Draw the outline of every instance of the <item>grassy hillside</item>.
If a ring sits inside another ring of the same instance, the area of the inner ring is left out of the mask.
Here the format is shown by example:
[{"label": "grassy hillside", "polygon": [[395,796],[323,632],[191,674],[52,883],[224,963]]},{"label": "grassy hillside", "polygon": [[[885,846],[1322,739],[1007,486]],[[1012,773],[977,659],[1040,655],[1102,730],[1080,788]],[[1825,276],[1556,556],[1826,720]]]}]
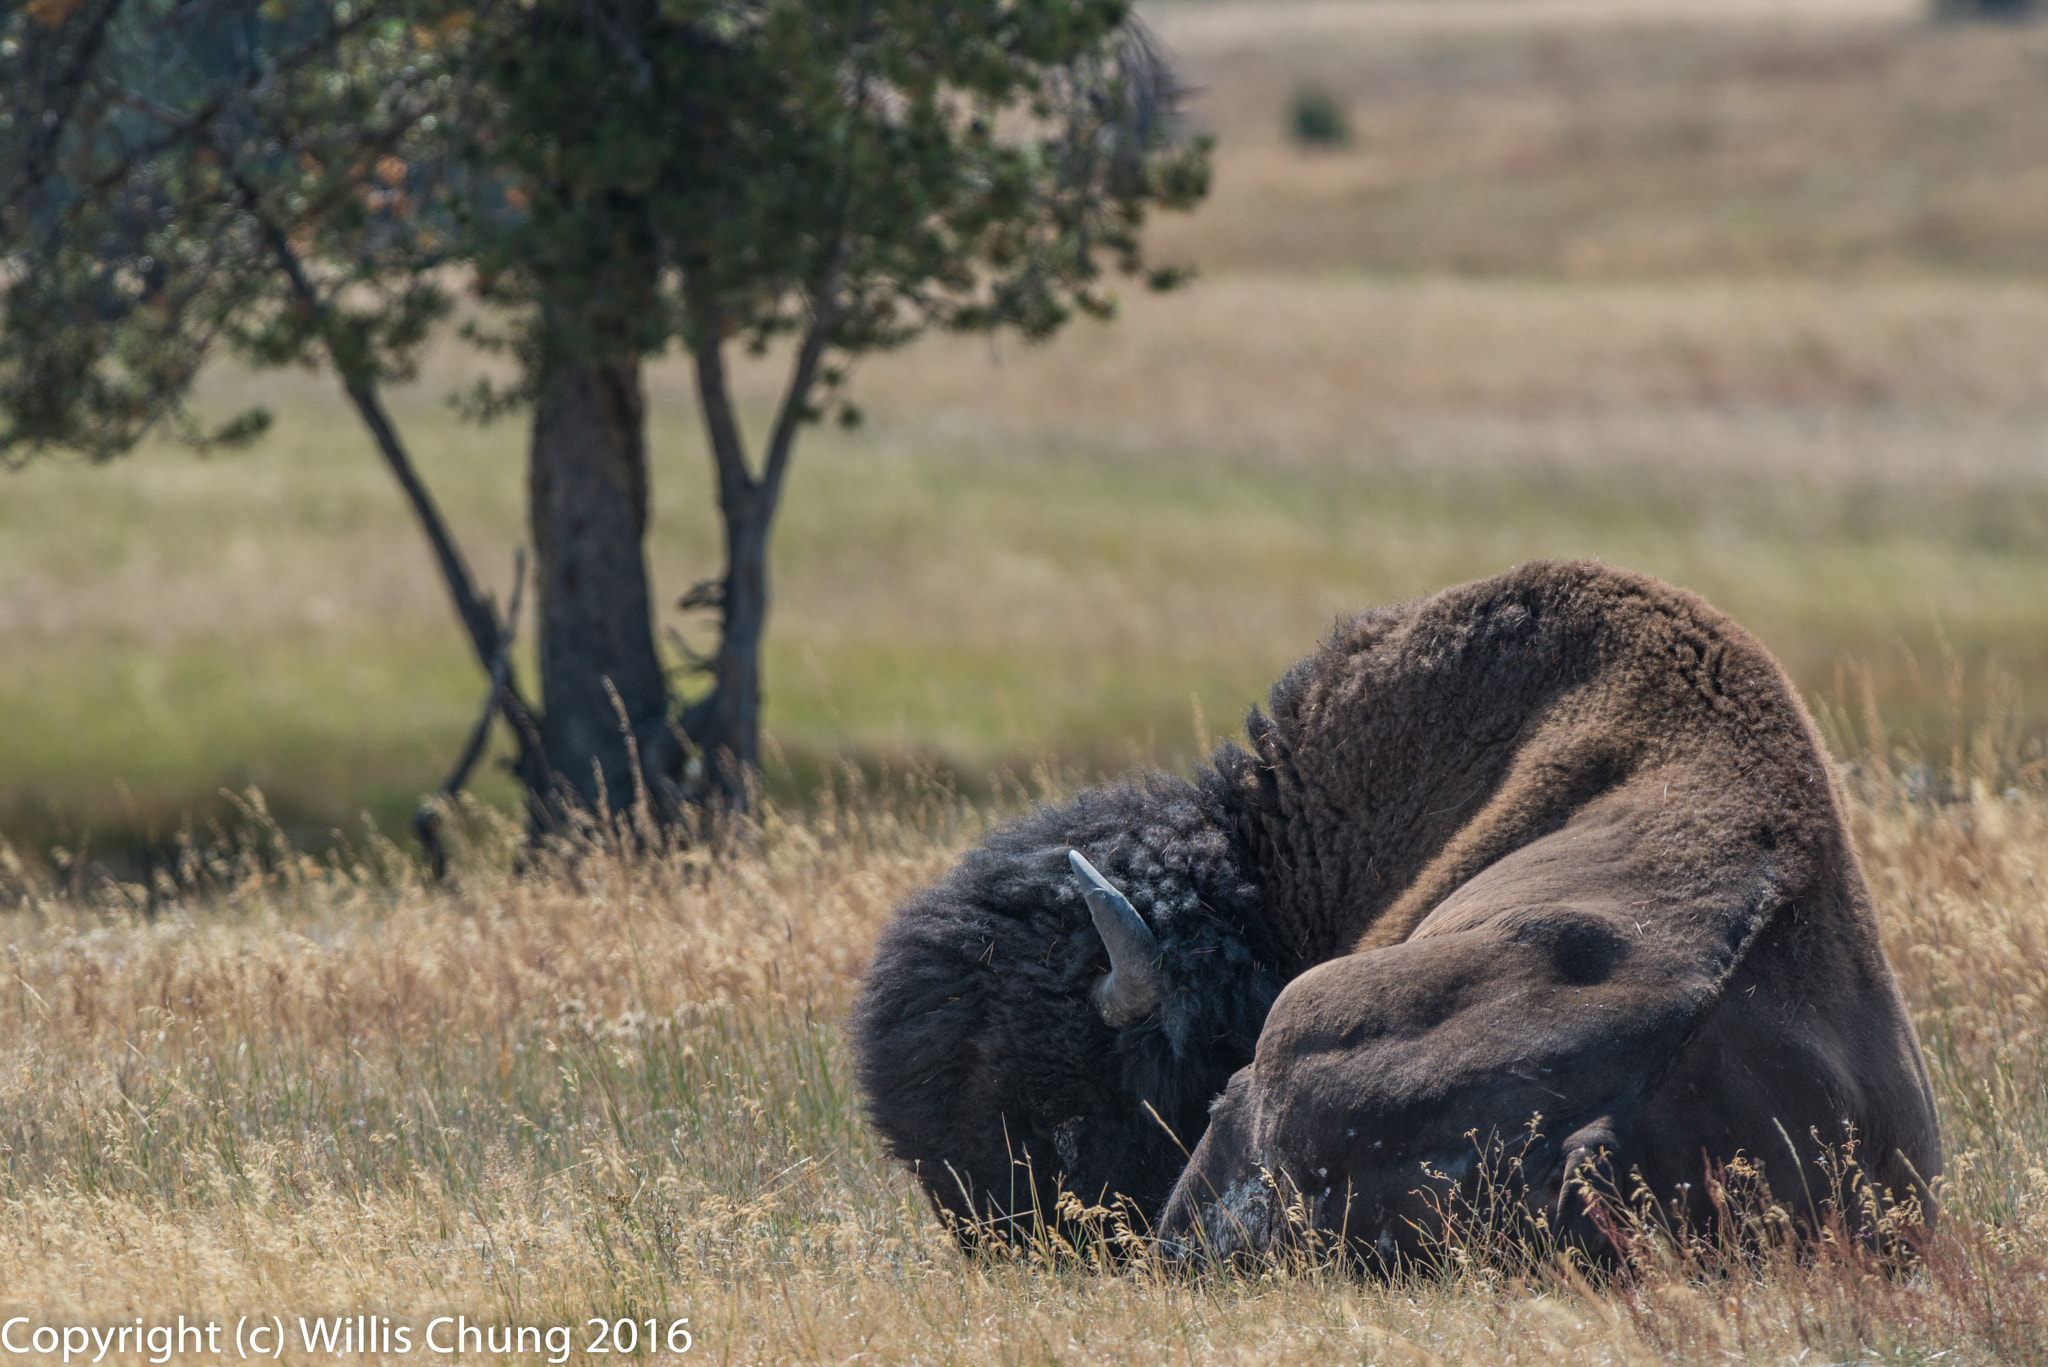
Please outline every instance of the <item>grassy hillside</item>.
[{"label": "grassy hillside", "polygon": [[[1692,585],[1759,632],[1814,701],[1861,714],[1865,682],[1891,728],[1940,748],[1957,668],[2019,680],[2012,724],[2040,732],[2048,695],[2048,284],[2038,255],[2048,238],[2048,29],[1927,25],[1901,7],[1846,1],[1657,6],[1611,0],[1214,2],[1148,11],[1194,85],[1193,119],[1220,137],[1215,199],[1191,218],[1160,223],[1162,252],[1205,269],[1185,294],[1134,298],[1114,325],[1079,324],[1045,348],[940,340],[859,368],[867,428],[806,438],[778,537],[767,679],[773,786],[796,795],[835,757],[951,773],[972,792],[1052,756],[1079,772],[1192,755],[1199,730],[1221,734],[1340,613],[1545,556],[1602,556]],[[482,686],[396,491],[328,379],[220,370],[207,381],[208,404],[269,401],[281,422],[259,450],[207,461],[151,449],[106,470],[47,465],[0,478],[0,827],[28,844],[169,830],[223,787],[262,786],[287,826],[309,839],[366,811],[389,828],[453,758]],[[441,400],[478,363],[451,341],[392,407],[484,578],[503,588],[520,529],[522,430],[459,425]],[[664,627],[693,628],[666,606],[717,566],[709,481],[685,377],[672,360],[652,372],[656,504],[650,550]],[[1304,82],[1337,94],[1359,136],[1348,150],[1302,152],[1282,138],[1285,101]],[[773,378],[748,380],[757,416]]]}]

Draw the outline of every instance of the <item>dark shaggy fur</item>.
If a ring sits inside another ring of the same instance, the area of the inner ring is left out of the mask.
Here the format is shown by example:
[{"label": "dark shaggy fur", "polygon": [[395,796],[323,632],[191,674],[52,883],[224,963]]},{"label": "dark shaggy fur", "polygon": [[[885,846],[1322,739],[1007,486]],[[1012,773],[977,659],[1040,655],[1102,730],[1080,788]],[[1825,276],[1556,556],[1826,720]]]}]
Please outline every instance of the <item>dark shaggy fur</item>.
[{"label": "dark shaggy fur", "polygon": [[[1273,688],[1269,716],[1247,720],[1253,753],[1226,744],[1190,785],[1156,777],[1087,795],[1000,832],[900,912],[879,946],[852,1027],[873,1121],[944,1208],[987,1219],[1047,1210],[1055,1180],[1087,1197],[1119,1192],[1150,1214],[1183,1165],[1176,1141],[1201,1141],[1162,1218],[1168,1234],[1257,1248],[1279,1227],[1256,1193],[1261,1169],[1294,1181],[1326,1225],[1385,1253],[1429,1224],[1418,1164],[1469,1174],[1472,1133],[1515,1134],[1539,1111],[1551,1136],[1525,1154],[1531,1201],[1552,1201],[1576,1165],[1605,1153],[1665,1195],[1701,1178],[1706,1159],[1761,1158],[1782,1200],[1804,1192],[1814,1145],[1858,1133],[1878,1181],[1907,1190],[1939,1170],[1940,1149],[1924,1067],[1887,966],[1816,736],[1775,662],[1745,632],[1696,598],[1646,577],[1591,564],[1538,564],[1347,622]],[[1062,861],[1071,843],[1123,888],[1159,937],[1167,996],[1152,1019],[1112,1032],[1087,1001],[1107,959]],[[1230,1079],[1206,1134],[1201,1104]]]},{"label": "dark shaggy fur", "polygon": [[[1044,809],[993,834],[944,879],[903,906],[878,943],[851,1026],[871,1113],[898,1157],[910,1163],[940,1208],[977,1221],[1054,1216],[1058,1186],[1093,1200],[1122,1195],[1147,1216],[1157,1211],[1206,1120],[1206,1107],[1234,1070],[1250,1060],[1259,1028],[1282,983],[1259,909],[1260,892],[1240,863],[1221,786],[1211,773],[1197,785],[1154,774],[1083,794],[1064,806]],[[1108,964],[1066,860],[1069,848],[1081,850],[1124,891],[1159,939],[1166,978],[1160,1009],[1137,1025],[1114,1032],[1089,1004],[1087,995]]]}]

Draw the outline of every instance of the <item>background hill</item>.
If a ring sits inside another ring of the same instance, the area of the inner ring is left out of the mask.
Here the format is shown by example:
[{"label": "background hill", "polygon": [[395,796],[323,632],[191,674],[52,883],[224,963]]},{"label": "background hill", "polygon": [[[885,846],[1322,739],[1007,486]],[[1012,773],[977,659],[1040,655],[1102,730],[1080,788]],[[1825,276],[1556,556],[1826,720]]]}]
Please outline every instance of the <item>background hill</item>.
[{"label": "background hill", "polygon": [[[861,368],[854,381],[868,424],[806,441],[779,531],[767,679],[771,786],[796,796],[833,762],[939,771],[974,793],[1050,759],[1078,775],[1146,758],[1182,765],[1348,608],[1414,595],[1536,556],[1601,556],[1693,586],[1758,632],[1851,749],[1869,697],[1888,729],[1937,750],[1987,708],[2022,757],[2048,714],[2048,263],[2048,30],[1937,24],[1890,0],[1304,0],[1216,0],[1144,11],[1192,85],[1191,119],[1219,137],[1214,198],[1191,218],[1159,224],[1160,259],[1197,262],[1202,278],[1172,297],[1128,292],[1121,320],[1076,326],[1043,349],[936,340]],[[27,845],[96,831],[103,847],[213,808],[219,788],[257,784],[300,838],[370,813],[389,827],[447,767],[482,688],[397,491],[328,378],[222,372],[207,392],[224,409],[259,392],[281,421],[257,450],[208,461],[151,449],[108,471],[43,465],[0,484],[0,828]],[[452,339],[393,408],[481,573],[503,591],[519,527],[522,424],[460,425],[443,400],[479,363]],[[669,604],[718,564],[709,477],[680,367],[655,373],[653,575]],[[1355,134],[1343,149],[1301,149],[1287,139],[1287,102],[1310,84],[1334,96]],[[750,380],[758,418],[771,390],[766,371]]]}]

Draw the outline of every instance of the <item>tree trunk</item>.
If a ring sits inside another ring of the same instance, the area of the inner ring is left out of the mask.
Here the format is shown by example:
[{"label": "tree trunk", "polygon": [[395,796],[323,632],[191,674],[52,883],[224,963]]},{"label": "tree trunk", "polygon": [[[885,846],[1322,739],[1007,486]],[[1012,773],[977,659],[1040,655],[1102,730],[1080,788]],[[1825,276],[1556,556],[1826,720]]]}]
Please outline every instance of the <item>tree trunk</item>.
[{"label": "tree trunk", "polygon": [[[758,770],[761,697],[759,654],[769,608],[768,544],[794,424],[786,398],[784,421],[778,423],[766,469],[758,480],[750,474],[723,364],[722,343],[714,320],[705,321],[705,339],[693,348],[698,394],[713,460],[726,544],[726,571],[719,590],[720,640],[711,665],[713,688],[684,712],[683,725],[705,764],[704,787],[730,810],[747,810],[753,797],[752,782]],[[800,367],[800,393],[808,395],[809,381]]]},{"label": "tree trunk", "polygon": [[642,548],[648,505],[644,410],[639,358],[633,357],[596,364],[559,364],[543,380],[534,419],[529,478],[530,517],[536,557],[543,748],[554,773],[544,805],[557,823],[571,808],[622,813],[644,795],[665,806],[663,791],[648,792],[644,772],[636,773],[634,754],[659,773],[666,753],[668,691],[653,641],[648,582]]},{"label": "tree trunk", "polygon": [[846,253],[841,247],[828,268],[768,442],[760,476],[751,475],[723,364],[723,331],[714,310],[699,316],[701,338],[693,350],[698,393],[716,474],[726,542],[727,568],[720,591],[721,638],[712,668],[715,683],[710,693],[686,711],[682,725],[707,762],[709,787],[730,807],[744,810],[752,798],[751,782],[758,771],[761,703],[760,654],[770,602],[767,556],[771,531],[797,433],[808,411],[837,310],[837,295]]},{"label": "tree trunk", "polygon": [[721,500],[728,562],[721,593],[721,637],[713,668],[714,688],[691,720],[691,737],[705,752],[708,782],[728,807],[744,811],[752,799],[750,783],[759,766],[761,691],[760,653],[770,601],[767,560],[772,508],[757,487]]}]

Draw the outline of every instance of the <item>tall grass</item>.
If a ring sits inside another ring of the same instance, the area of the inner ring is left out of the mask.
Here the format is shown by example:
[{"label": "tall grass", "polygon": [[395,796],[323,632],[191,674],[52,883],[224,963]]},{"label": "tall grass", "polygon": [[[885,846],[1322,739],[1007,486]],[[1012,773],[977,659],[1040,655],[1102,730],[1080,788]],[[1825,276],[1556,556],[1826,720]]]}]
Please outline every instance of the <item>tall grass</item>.
[{"label": "tall grass", "polygon": [[2048,1002],[2048,800],[1984,746],[1931,789],[1916,767],[1867,753],[1852,777],[1854,829],[1879,893],[1885,939],[1930,1055],[1950,1157],[1942,1221],[1908,1272],[1886,1272],[1850,1247],[1717,1264],[1645,1247],[1625,1276],[1589,1278],[1562,1261],[1516,1268],[1485,1249],[1382,1285],[1313,1258],[1191,1278],[1154,1269],[1107,1276],[1080,1258],[962,1259],[860,1118],[840,1023],[867,946],[895,901],[945,867],[986,818],[940,790],[880,802],[848,779],[801,818],[770,808],[715,859],[699,848],[637,854],[598,842],[573,861],[506,873],[512,831],[478,807],[453,889],[426,887],[401,852],[377,839],[315,861],[270,835],[160,871],[157,891],[115,883],[68,893],[14,879],[0,1024],[0,1307],[47,1321],[372,1313],[417,1327],[441,1312],[492,1325],[689,1317],[694,1353],[724,1361],[1725,1361],[2048,1362]]}]

